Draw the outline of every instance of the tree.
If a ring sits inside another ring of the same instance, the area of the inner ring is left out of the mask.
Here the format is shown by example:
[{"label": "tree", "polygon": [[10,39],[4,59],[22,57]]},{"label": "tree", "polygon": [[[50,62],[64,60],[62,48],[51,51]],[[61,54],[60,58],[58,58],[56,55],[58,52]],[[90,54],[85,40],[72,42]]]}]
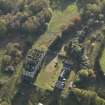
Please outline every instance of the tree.
[{"label": "tree", "polygon": [[102,0],[102,1],[103,6],[102,11],[105,16],[105,0]]},{"label": "tree", "polygon": [[98,4],[102,1],[98,0],[84,0],[86,1],[82,0],[77,0],[77,2],[80,6],[81,4],[81,7],[85,7],[88,3],[93,4],[95,3]]},{"label": "tree", "polygon": [[4,37],[7,33],[7,24],[5,20],[1,18],[0,21],[0,37]]},{"label": "tree", "polygon": [[2,66],[1,64],[2,68],[4,68],[11,63],[11,56],[8,55],[4,55],[3,59],[2,60]]},{"label": "tree", "polygon": [[7,54],[11,56],[12,58],[16,58],[17,57],[21,58],[22,56],[21,48],[19,43],[8,43],[7,47],[6,45],[6,51],[7,49],[6,54]]},{"label": "tree", "polygon": [[0,0],[0,9],[2,12],[2,14],[7,14],[5,13],[11,12],[12,8],[12,4],[10,3],[13,3],[9,0],[10,1],[4,0]]},{"label": "tree", "polygon": [[102,98],[100,98],[102,103],[104,103],[104,104],[96,104],[98,96],[97,96],[96,92],[92,91],[86,90],[75,88],[71,90],[71,93],[75,94],[76,98],[79,99],[80,104],[83,105],[92,105],[90,104],[95,105],[104,105],[105,103],[105,102]]},{"label": "tree", "polygon": [[3,105],[9,105],[9,103],[5,101],[2,101],[0,104]]},{"label": "tree", "polygon": [[[101,7],[95,3],[94,4],[88,3],[83,9],[83,11],[81,13],[82,17],[86,19],[85,20],[90,18],[91,17],[93,18],[94,16],[96,19],[101,12]],[[93,16],[91,16],[91,15],[92,15]]]},{"label": "tree", "polygon": [[99,97],[96,97],[95,105],[105,105],[105,100]]},{"label": "tree", "polygon": [[44,31],[41,29],[46,29],[46,22],[47,24],[50,20],[52,15],[51,10],[47,9],[43,9],[40,13],[35,16],[32,16],[27,19],[22,25],[22,28],[23,32],[29,33],[40,32],[41,30]]},{"label": "tree", "polygon": [[100,9],[99,5],[98,5],[94,3],[95,4],[87,4],[86,9],[88,13],[93,13],[97,14],[97,13],[101,12]]},{"label": "tree", "polygon": [[82,46],[79,44],[78,39],[79,38],[75,38],[75,39],[72,40],[74,41],[70,41],[68,45],[67,44],[65,49],[68,55],[73,55],[71,56],[75,58],[75,59],[81,55],[82,53]]},{"label": "tree", "polygon": [[25,32],[32,33],[36,31],[39,27],[40,23],[39,25],[39,22],[35,16],[31,16],[33,17],[28,18],[27,22],[26,20],[25,22],[22,26],[22,30]]},{"label": "tree", "polygon": [[46,9],[44,11],[44,15],[45,21],[47,24],[50,20],[52,16],[52,12],[51,8]]},{"label": "tree", "polygon": [[41,11],[45,8],[48,8],[48,3],[46,1],[42,0],[36,0],[34,1],[29,4],[29,9],[34,13],[32,14],[36,14]]},{"label": "tree", "polygon": [[79,72],[79,77],[85,79],[87,79],[89,76],[88,70],[82,70],[80,71]]},{"label": "tree", "polygon": [[16,15],[16,20],[20,21],[20,23],[24,23],[28,18],[30,15],[28,12],[17,12]]},{"label": "tree", "polygon": [[60,5],[59,4],[64,2],[64,0],[49,0],[52,7],[54,7],[54,8],[58,6],[56,5]]}]

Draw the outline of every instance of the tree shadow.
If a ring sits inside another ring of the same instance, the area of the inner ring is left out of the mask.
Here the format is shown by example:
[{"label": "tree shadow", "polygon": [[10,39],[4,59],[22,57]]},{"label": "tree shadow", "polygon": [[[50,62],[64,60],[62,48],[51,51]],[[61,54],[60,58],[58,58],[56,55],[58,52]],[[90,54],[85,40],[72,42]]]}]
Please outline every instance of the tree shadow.
[{"label": "tree shadow", "polygon": [[30,96],[32,93],[32,88],[36,88],[34,85],[30,84],[25,84],[21,83],[20,85],[19,83],[19,88],[16,94],[12,100],[12,105],[28,105],[28,102],[30,98]]},{"label": "tree shadow", "polygon": [[60,100],[62,90],[61,90],[57,88],[56,87],[52,93],[51,98],[50,96],[50,101],[48,105],[60,105],[59,101],[60,103],[59,99]]}]

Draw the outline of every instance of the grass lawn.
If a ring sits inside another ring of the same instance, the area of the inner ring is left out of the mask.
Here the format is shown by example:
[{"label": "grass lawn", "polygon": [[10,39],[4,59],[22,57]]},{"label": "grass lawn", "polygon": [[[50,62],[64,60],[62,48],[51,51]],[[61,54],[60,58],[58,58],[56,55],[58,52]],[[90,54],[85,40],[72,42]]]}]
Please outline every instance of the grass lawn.
[{"label": "grass lawn", "polygon": [[105,72],[105,48],[102,55],[102,56],[100,60],[100,64],[103,71]]},{"label": "grass lawn", "polygon": [[66,9],[62,11],[60,10],[54,10],[53,12],[53,16],[48,26],[48,28],[46,32],[45,31],[44,35],[40,36],[39,40],[34,43],[33,47],[36,48],[47,50],[47,49],[49,45],[49,42],[50,44],[53,40],[54,38],[55,40],[56,36],[61,34],[61,31],[64,26],[72,21],[73,17],[74,17],[78,15],[78,10],[76,4],[70,4]]},{"label": "grass lawn", "polygon": [[[36,82],[35,83],[37,86],[46,90],[53,90],[53,88],[55,85],[55,83],[58,79],[60,73],[62,69],[62,62],[55,57],[51,62],[52,63],[50,63],[45,67],[43,67],[37,78]],[[57,67],[55,67],[55,64],[57,61],[58,63]]]}]

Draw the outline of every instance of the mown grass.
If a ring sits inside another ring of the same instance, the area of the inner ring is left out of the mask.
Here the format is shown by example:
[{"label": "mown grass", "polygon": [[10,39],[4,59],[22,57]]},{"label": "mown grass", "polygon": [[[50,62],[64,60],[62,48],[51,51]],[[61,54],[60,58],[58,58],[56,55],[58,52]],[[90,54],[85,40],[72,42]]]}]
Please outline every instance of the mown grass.
[{"label": "mown grass", "polygon": [[105,48],[102,54],[102,56],[100,60],[100,64],[103,71],[105,72]]},{"label": "mown grass", "polygon": [[53,11],[52,14],[53,15],[51,20],[48,26],[48,28],[46,32],[45,31],[44,35],[41,36],[38,41],[36,41],[34,45],[33,46],[33,47],[42,49],[47,50],[49,43],[52,43],[50,42],[54,40],[53,39],[58,35],[62,33],[61,32],[62,28],[66,27],[64,26],[72,22],[73,17],[78,15],[78,11],[77,7],[75,3],[74,3],[72,4],[71,4],[64,10],[63,11],[58,9]]},{"label": "mown grass", "polygon": [[62,69],[62,62],[61,61],[57,62],[59,63],[57,67],[53,67],[55,66],[55,62],[53,60],[50,64],[45,67],[43,67],[37,78],[36,82],[35,83],[37,86],[46,90],[53,90],[54,87],[56,82],[58,79],[60,73]]}]

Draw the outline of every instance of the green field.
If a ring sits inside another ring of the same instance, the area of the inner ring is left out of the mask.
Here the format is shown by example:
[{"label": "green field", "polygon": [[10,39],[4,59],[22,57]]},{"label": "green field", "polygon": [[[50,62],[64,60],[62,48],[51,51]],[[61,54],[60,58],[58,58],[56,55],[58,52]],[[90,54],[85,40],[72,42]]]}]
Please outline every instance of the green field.
[{"label": "green field", "polygon": [[105,48],[102,55],[102,56],[100,60],[100,64],[103,71],[105,72]]}]

